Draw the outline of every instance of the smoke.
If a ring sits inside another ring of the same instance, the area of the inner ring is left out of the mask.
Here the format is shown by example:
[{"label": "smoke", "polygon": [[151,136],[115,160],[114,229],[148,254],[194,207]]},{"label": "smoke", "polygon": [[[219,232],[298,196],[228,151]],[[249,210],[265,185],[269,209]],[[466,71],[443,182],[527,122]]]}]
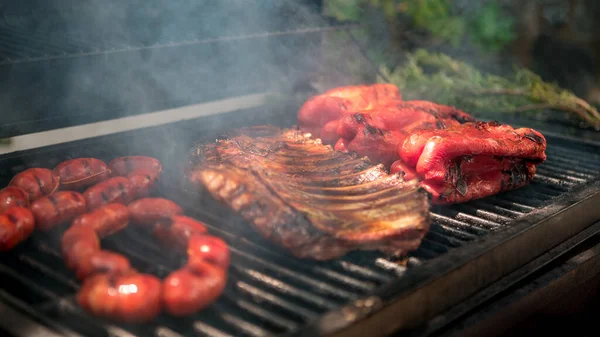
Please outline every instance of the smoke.
[{"label": "smoke", "polygon": [[[0,137],[13,133],[30,132],[114,118],[235,96],[268,91],[289,92],[298,86],[298,81],[308,81],[309,75],[319,63],[319,33],[293,34],[298,30],[324,26],[324,21],[306,1],[281,0],[155,1],[129,0],[91,1],[66,0],[48,3],[43,1],[31,0],[2,7],[1,24],[10,28],[14,50],[12,60],[26,61],[18,64],[0,66],[0,71],[10,79],[5,86],[17,88],[11,95],[4,95],[0,100],[6,109],[0,116],[0,124],[4,124]],[[15,95],[22,95],[21,100],[15,100]]]}]

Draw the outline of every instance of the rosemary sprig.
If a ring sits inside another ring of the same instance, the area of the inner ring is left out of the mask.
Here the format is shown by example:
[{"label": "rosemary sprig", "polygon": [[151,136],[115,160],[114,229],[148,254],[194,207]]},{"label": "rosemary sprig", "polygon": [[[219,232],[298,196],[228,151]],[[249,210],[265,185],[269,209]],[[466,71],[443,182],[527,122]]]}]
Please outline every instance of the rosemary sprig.
[{"label": "rosemary sprig", "polygon": [[[382,73],[393,83],[397,85],[406,99],[423,99],[454,106],[470,112],[504,112],[519,113],[541,111],[552,109],[568,112],[572,116],[590,126],[600,129],[600,114],[597,109],[571,92],[551,83],[544,82],[537,74],[525,69],[517,69],[512,75],[505,77],[484,73],[467,64],[440,53],[430,53],[425,50],[421,49],[407,56],[407,62],[401,67],[391,70],[385,66],[381,68]],[[385,81],[379,77],[380,82]]]}]

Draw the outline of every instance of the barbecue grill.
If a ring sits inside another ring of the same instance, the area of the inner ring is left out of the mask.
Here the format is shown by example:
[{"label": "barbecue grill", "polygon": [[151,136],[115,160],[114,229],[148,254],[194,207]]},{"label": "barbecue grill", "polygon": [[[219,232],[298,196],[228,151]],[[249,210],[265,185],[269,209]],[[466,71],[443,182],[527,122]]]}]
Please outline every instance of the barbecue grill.
[{"label": "barbecue grill", "polygon": [[[531,271],[551,262],[570,248],[596,234],[594,223],[600,220],[600,138],[591,133],[588,140],[565,135],[571,130],[562,125],[523,119],[511,120],[511,124],[535,127],[548,138],[547,162],[539,166],[535,179],[524,188],[461,205],[434,207],[432,227],[419,249],[403,259],[367,252],[356,252],[330,262],[301,261],[257,236],[244,221],[207,195],[188,191],[182,178],[188,150],[195,141],[211,141],[231,128],[264,124],[294,126],[298,103],[271,103],[247,99],[277,88],[291,93],[315,67],[323,32],[337,30],[351,34],[352,25],[342,25],[319,17],[319,3],[258,0],[249,1],[221,0],[212,11],[220,14],[211,23],[227,20],[229,29],[205,31],[184,26],[163,30],[164,34],[149,37],[142,32],[125,36],[86,30],[83,22],[80,30],[60,26],[83,11],[59,16],[46,12],[6,13],[0,23],[0,56],[7,113],[2,113],[0,137],[14,136],[118,118],[126,118],[168,108],[161,115],[182,116],[183,121],[131,125],[102,135],[0,155],[0,186],[4,186],[16,174],[30,167],[52,167],[67,159],[92,156],[106,161],[121,155],[146,155],[156,157],[165,165],[158,193],[179,203],[186,213],[208,223],[210,232],[224,239],[231,247],[232,259],[226,291],[212,307],[187,318],[160,317],[152,323],[141,325],[118,324],[93,317],[81,310],[73,300],[79,284],[64,264],[59,248],[60,232],[34,233],[26,242],[0,257],[0,309],[0,325],[13,335],[130,336],[384,336],[400,330],[420,335],[432,334],[494,294],[522,279],[524,265]],[[135,269],[163,277],[180,265],[181,257],[164,251],[148,233],[131,228],[102,241],[105,248],[127,255]],[[281,14],[282,19],[256,26],[264,11]],[[155,87],[135,74],[144,74],[154,79]],[[160,89],[165,82],[175,87],[171,90]],[[42,24],[56,29],[35,30]],[[231,107],[222,109],[225,99]],[[187,36],[177,34],[188,28]],[[65,130],[53,131],[59,137]]]}]

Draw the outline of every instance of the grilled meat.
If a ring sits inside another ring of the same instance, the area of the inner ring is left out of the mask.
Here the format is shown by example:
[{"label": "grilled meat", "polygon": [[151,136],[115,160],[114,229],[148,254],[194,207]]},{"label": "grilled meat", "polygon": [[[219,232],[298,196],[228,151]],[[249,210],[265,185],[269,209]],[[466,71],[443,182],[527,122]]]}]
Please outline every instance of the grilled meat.
[{"label": "grilled meat", "polygon": [[298,120],[304,131],[312,133],[315,137],[326,138],[328,134],[320,134],[323,129],[334,131],[337,129],[337,120],[345,113],[367,110],[384,103],[401,101],[401,96],[397,87],[390,84],[376,84],[374,85],[348,86],[336,88],[314,97],[308,100],[299,111]]},{"label": "grilled meat", "polygon": [[[323,143],[336,145],[334,149],[345,152],[353,152],[390,167],[391,173],[400,173],[407,180],[419,178],[423,187],[432,194],[434,203],[460,203],[524,186],[535,176],[535,166],[544,161],[546,144],[544,137],[537,131],[530,129],[514,129],[510,126],[493,123],[476,122],[473,117],[455,108],[424,101],[374,100],[367,110],[345,110],[337,115],[336,119],[330,119],[331,114],[323,109],[321,114],[327,116],[325,124],[322,118],[315,117],[317,124],[305,122],[306,111],[310,106],[311,99],[299,110],[298,118],[300,129],[316,136],[321,135]],[[313,111],[313,115],[319,115],[319,111]]]},{"label": "grilled meat", "polygon": [[247,219],[260,234],[275,243],[288,249],[297,257],[324,260],[335,258],[354,250],[376,250],[398,254],[416,249],[429,227],[429,205],[426,193],[417,187],[417,181],[405,181],[398,175],[389,175],[382,165],[372,165],[368,159],[339,152],[295,130],[286,130],[268,126],[241,129],[227,138],[212,144],[199,145],[192,150],[190,168],[187,178],[192,185],[208,190],[213,197],[223,202]]},{"label": "grilled meat", "polygon": [[444,203],[458,203],[495,194],[524,186],[532,180],[536,171],[536,165],[546,160],[546,141],[542,134],[529,128],[514,129],[510,126],[492,122],[487,123],[476,122],[461,125],[442,130],[419,130],[410,135],[398,150],[402,162],[416,170],[416,174],[423,179],[422,186],[434,196],[434,200]]}]

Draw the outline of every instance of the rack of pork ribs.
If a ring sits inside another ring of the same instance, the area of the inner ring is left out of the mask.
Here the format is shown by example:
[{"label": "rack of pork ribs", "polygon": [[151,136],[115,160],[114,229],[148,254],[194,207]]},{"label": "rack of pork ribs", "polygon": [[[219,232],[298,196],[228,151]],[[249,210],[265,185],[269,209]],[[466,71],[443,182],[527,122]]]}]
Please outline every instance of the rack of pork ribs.
[{"label": "rack of pork ribs", "polygon": [[400,173],[407,180],[417,178],[424,189],[431,194],[433,203],[444,204],[461,203],[519,188],[529,183],[535,176],[536,166],[545,161],[546,140],[542,134],[530,128],[515,128],[495,122],[479,122],[468,114],[455,108],[426,101],[403,101],[398,88],[389,84],[340,87],[311,98],[298,111],[298,123],[301,130],[344,152],[353,152],[385,165],[393,173]]},{"label": "rack of pork ribs", "polygon": [[391,254],[402,254],[417,249],[429,228],[429,200],[426,192],[418,187],[417,180],[405,180],[398,174],[388,174],[383,164],[373,165],[368,158],[336,151],[296,129],[282,129],[271,126],[260,126],[235,130],[214,143],[200,144],[192,149],[187,178],[193,188],[206,190],[216,199],[224,203],[247,220],[257,232],[270,241],[285,248],[297,257],[319,260],[333,259],[354,250],[376,250]]}]

